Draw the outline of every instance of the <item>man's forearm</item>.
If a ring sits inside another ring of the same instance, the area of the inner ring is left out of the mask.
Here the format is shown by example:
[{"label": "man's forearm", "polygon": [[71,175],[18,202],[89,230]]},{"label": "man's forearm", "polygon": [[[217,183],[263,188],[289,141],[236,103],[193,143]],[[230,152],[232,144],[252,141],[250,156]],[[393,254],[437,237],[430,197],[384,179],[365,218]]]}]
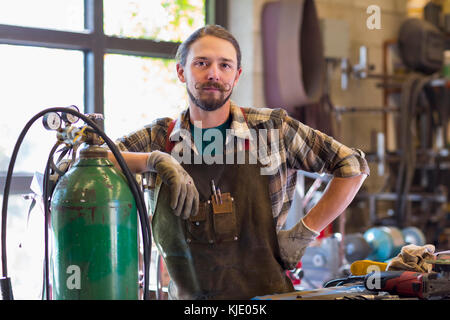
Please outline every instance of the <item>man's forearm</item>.
[{"label": "man's forearm", "polygon": [[354,198],[361,186],[367,176],[365,173],[360,175],[348,178],[342,178],[334,177],[330,182],[320,200],[307,214],[303,219],[304,223],[310,228],[318,232],[319,232],[336,219],[348,206]]},{"label": "man's forearm", "polygon": [[[150,153],[136,152],[121,152],[122,155],[129,168],[132,173],[141,173],[147,170],[147,162],[149,154]],[[121,169],[119,165],[117,160],[114,155],[111,151],[108,151],[108,159],[113,162],[116,168]]]}]

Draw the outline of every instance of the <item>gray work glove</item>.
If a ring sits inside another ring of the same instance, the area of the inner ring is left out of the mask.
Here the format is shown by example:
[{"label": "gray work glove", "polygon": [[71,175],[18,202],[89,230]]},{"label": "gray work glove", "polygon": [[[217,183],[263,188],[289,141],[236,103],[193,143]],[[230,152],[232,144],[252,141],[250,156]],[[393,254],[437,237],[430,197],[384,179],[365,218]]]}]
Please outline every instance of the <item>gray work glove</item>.
[{"label": "gray work glove", "polygon": [[288,230],[283,230],[279,231],[277,235],[279,244],[281,259],[283,263],[286,270],[290,270],[295,268],[297,264],[301,259],[306,249],[310,243],[316,239],[319,233],[313,231],[305,226],[303,219],[292,228]]},{"label": "gray work glove", "polygon": [[164,183],[168,185],[170,192],[170,205],[176,216],[180,216],[184,219],[186,219],[197,214],[199,205],[199,195],[192,178],[190,176],[184,169],[170,154],[159,151],[154,151],[150,153],[147,162],[147,168],[151,171],[157,172],[160,176]]}]

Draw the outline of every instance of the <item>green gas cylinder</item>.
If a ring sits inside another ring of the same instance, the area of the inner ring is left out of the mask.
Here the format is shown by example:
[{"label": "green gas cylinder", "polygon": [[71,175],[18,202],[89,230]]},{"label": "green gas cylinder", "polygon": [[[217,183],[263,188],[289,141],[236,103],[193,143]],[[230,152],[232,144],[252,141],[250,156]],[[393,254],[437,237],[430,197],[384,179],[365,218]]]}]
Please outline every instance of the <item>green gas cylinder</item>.
[{"label": "green gas cylinder", "polygon": [[106,150],[98,146],[90,145],[80,151],[79,158],[68,172],[60,178],[54,190],[51,203],[51,245],[50,272],[52,299],[100,300],[105,299],[138,299],[138,248],[137,213],[135,200],[124,175],[108,160]]}]

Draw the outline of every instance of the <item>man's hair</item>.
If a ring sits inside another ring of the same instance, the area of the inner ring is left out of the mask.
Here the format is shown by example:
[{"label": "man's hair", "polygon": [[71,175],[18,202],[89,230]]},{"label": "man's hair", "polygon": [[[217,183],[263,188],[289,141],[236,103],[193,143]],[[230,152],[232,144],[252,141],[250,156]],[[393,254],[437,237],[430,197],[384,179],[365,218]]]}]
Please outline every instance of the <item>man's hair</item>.
[{"label": "man's hair", "polygon": [[241,66],[241,52],[240,47],[237,41],[233,35],[227,30],[221,26],[217,25],[207,25],[203,27],[198,29],[193,33],[179,46],[176,54],[176,58],[179,63],[183,66],[185,66],[188,53],[192,44],[200,38],[208,35],[216,37],[230,42],[234,47],[236,51],[237,61],[237,68],[239,69]]}]

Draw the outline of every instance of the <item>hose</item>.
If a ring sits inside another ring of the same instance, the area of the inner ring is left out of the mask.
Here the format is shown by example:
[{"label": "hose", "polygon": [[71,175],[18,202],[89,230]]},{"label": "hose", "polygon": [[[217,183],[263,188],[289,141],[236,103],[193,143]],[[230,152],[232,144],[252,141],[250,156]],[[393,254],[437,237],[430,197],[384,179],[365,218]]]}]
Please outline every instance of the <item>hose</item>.
[{"label": "hose", "polygon": [[322,285],[324,286],[322,287],[326,288],[338,286],[341,286],[350,283],[360,282],[364,280],[366,276],[348,276],[350,277],[330,280]]},{"label": "hose", "polygon": [[[149,269],[151,254],[151,231],[148,219],[146,207],[142,191],[141,190],[117,147],[113,142],[98,126],[95,122],[83,114],[69,108],[56,107],[46,109],[33,116],[27,123],[21,132],[17,140],[12,153],[7,173],[3,196],[1,223],[1,248],[2,276],[7,278],[8,274],[7,265],[7,250],[6,246],[7,222],[7,214],[8,200],[12,176],[14,167],[18,152],[26,134],[35,121],[46,114],[52,112],[60,112],[72,114],[82,119],[88,125],[95,130],[98,135],[102,137],[116,159],[129,184],[131,190],[135,199],[141,225],[144,250],[144,298],[146,301],[149,297],[148,287],[149,289]],[[45,256],[46,262],[48,265],[48,256]],[[44,203],[49,200],[44,198]],[[47,211],[44,215],[47,216]],[[45,276],[48,277],[48,272]]]},{"label": "hose", "polygon": [[49,270],[48,255],[48,232],[50,213],[50,198],[49,185],[50,167],[53,160],[53,156],[57,149],[62,143],[58,141],[53,147],[50,152],[46,165],[44,172],[43,181],[43,194],[44,216],[44,273],[45,295],[47,300],[50,300]]}]

